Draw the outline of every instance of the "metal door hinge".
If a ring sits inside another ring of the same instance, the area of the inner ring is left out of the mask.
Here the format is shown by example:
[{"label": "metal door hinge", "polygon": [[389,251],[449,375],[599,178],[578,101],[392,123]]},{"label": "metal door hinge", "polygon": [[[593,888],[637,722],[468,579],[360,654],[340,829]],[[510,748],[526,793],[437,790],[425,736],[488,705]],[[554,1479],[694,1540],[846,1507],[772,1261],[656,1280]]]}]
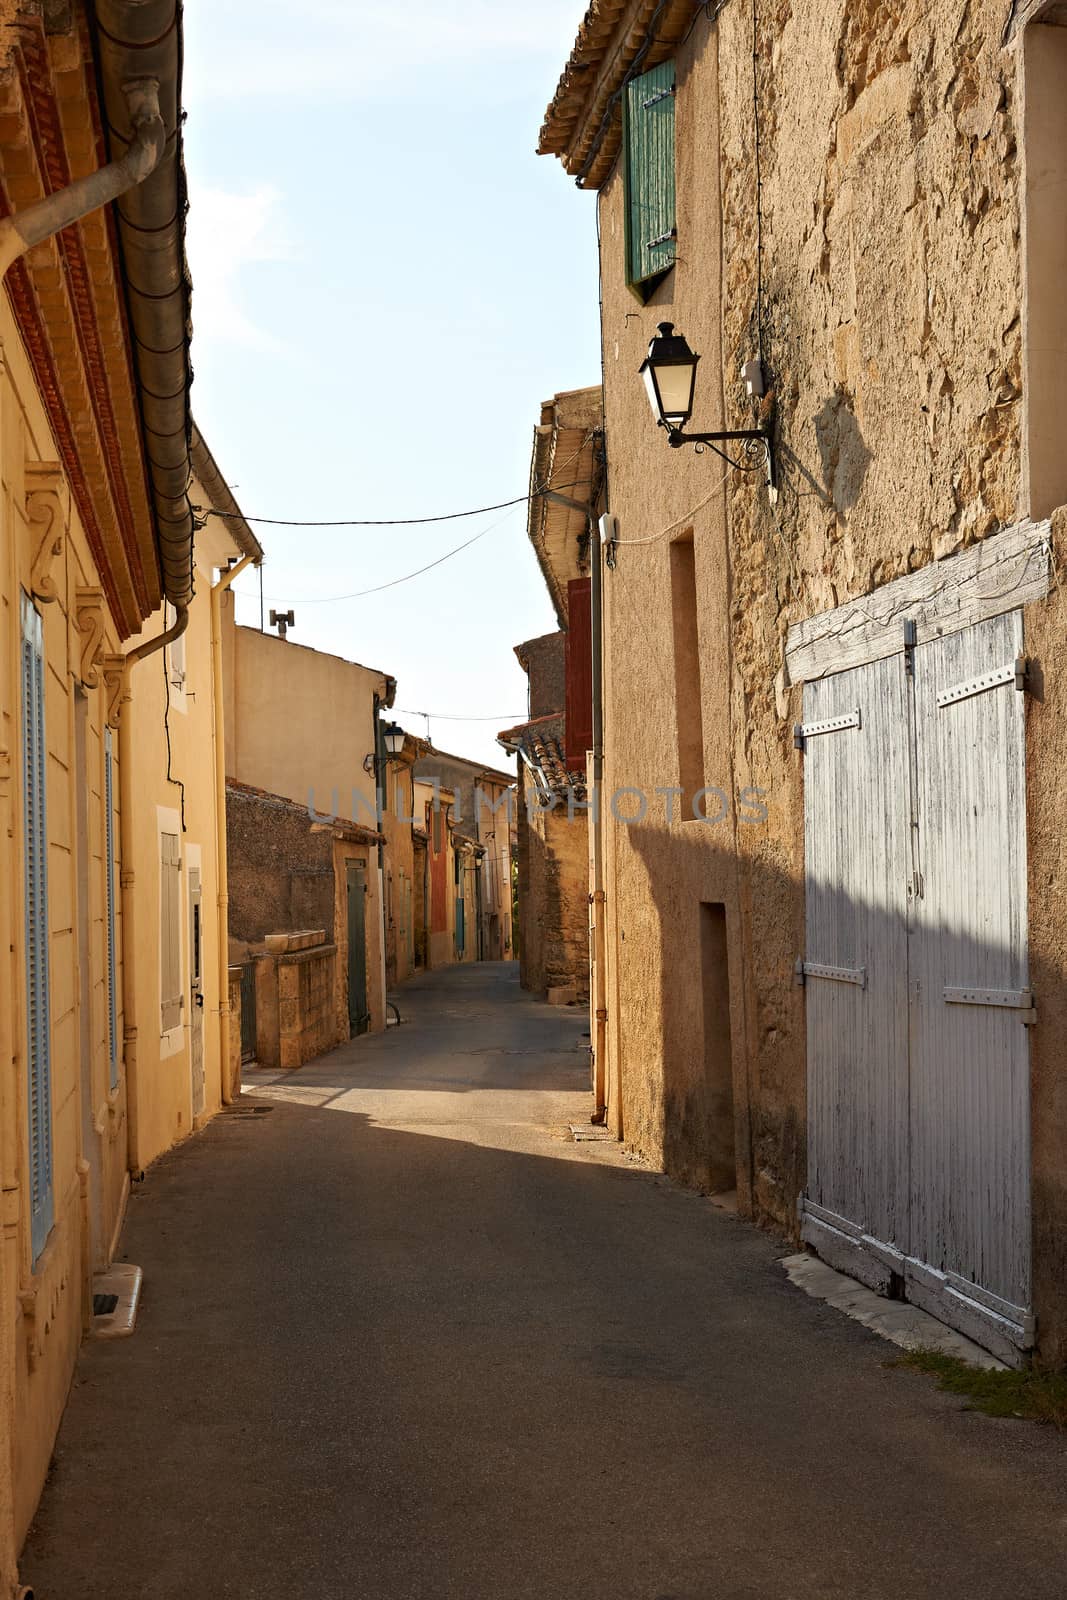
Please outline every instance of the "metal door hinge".
[{"label": "metal door hinge", "polygon": [[676,85],[672,83],[671,85],[655,93],[648,98],[642,101],[642,110],[649,109],[659,103],[666,99],[674,97],[676,92]]},{"label": "metal door hinge", "polygon": [[841,715],[806,723],[794,725],[794,748],[803,751],[808,738],[854,728],[858,729],[862,726],[861,711],[857,708]]},{"label": "metal door hinge", "polygon": [[798,961],[796,969],[799,975],[797,981],[805,986],[808,979],[813,978],[850,984],[862,988],[866,988],[866,968],[853,968],[806,961]]},{"label": "metal door hinge", "polygon": [[1037,1021],[1036,1003],[1031,989],[1012,990],[954,987],[944,987],[943,996],[946,1003],[1016,1010],[1021,1013],[1020,1020],[1029,1026]]}]

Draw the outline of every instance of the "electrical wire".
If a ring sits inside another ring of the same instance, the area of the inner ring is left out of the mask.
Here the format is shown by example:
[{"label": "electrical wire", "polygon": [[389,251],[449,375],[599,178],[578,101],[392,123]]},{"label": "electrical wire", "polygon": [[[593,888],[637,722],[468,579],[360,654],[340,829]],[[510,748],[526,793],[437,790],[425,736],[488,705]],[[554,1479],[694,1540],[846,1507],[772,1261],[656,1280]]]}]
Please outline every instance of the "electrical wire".
[{"label": "electrical wire", "polygon": [[[172,775],[172,750],[169,718],[171,706],[170,679],[167,659],[170,647],[165,645],[160,652],[162,660],[165,692],[164,727],[167,759],[166,768],[166,781],[180,789],[180,812],[182,833],[186,834],[185,809],[185,783]],[[164,622],[166,626],[166,616]]]},{"label": "electrical wire", "polygon": [[647,538],[627,540],[615,540],[611,542],[617,547],[628,547],[655,544],[677,528],[693,518],[717,496],[730,476],[728,471],[706,497],[688,512],[674,520],[656,534]]},{"label": "electrical wire", "polygon": [[[350,519],[304,520],[261,517],[193,505],[191,509],[197,514],[205,517],[212,516],[227,520],[238,520],[272,526],[315,528],[413,526],[459,520],[519,506],[550,492],[581,486],[578,481],[559,485],[550,483],[525,495],[504,502],[456,512],[423,517],[384,519]],[[591,436],[587,436],[583,444],[570,460],[574,460]]]},{"label": "electrical wire", "polygon": [[408,708],[394,708],[397,715],[420,717],[429,720],[441,720],[457,722],[490,722],[494,723],[516,719],[516,714],[500,714],[492,716],[468,716],[449,714],[428,713],[422,710],[416,710]]},{"label": "electrical wire", "polygon": [[758,0],[752,0],[753,77],[754,149],[756,215],[756,310],[758,355],[762,363],[763,357],[762,211],[761,154],[758,79]]},{"label": "electrical wire", "polygon": [[[528,495],[502,505],[510,508],[509,514],[429,563],[407,574],[379,585],[346,594],[314,597],[293,601],[293,605],[300,605],[336,603],[372,595],[398,586],[422,575],[449,560],[509,521],[515,507],[550,493],[583,486],[581,480],[563,484],[555,484],[550,477],[548,482]],[[584,435],[576,450],[553,470],[565,471],[576,461],[593,437],[592,431]],[[353,523],[322,523],[288,524],[295,526],[367,526],[373,524]],[[456,517],[480,514],[473,512],[465,512],[446,517],[422,519],[428,521],[452,520]],[[267,595],[266,598],[289,604],[288,598]],[[262,620],[262,580],[260,586],[261,622]],[[213,513],[229,517],[232,513]]]}]

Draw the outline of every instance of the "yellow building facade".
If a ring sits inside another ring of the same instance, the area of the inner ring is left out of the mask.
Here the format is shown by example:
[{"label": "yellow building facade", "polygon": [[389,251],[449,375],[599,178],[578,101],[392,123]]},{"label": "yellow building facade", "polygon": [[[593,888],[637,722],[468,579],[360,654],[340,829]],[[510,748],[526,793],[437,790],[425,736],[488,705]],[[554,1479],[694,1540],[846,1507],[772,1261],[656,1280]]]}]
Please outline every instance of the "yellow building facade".
[{"label": "yellow building facade", "polygon": [[210,454],[194,442],[189,407],[189,285],[184,262],[180,114],[180,13],[173,0],[137,7],[120,0],[94,7],[99,35],[82,3],[0,23],[0,273],[0,1006],[0,1596],[16,1594],[18,1553],[44,1482],[81,1340],[92,1329],[94,1281],[116,1253],[131,1179],[226,1098],[225,845],[218,823],[221,782],[219,586],[261,551],[243,523],[213,520],[196,534],[190,498],[211,505]]}]

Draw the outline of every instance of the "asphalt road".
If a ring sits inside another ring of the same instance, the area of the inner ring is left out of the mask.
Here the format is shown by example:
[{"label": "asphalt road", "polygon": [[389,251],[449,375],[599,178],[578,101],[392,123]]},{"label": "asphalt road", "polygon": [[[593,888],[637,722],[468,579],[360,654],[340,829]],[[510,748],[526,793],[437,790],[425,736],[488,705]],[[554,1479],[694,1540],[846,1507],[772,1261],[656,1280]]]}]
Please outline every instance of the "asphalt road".
[{"label": "asphalt road", "polygon": [[429,975],[400,992],[405,1024],[256,1089],[269,1114],[227,1113],[155,1166],[133,1197],[123,1251],[147,1276],[140,1321],[132,1340],[86,1344],[45,1497],[22,1559],[38,1600],[184,1600],[195,1595],[302,1600],[831,1600],[871,1597],[1062,1600],[1067,1592],[1067,1445],[1060,1434],[970,1413],[924,1378],[890,1367],[895,1348],[790,1285],[776,1261],[788,1247],[625,1159],[617,1147],[569,1143],[565,1125],[588,1115],[584,1019],[522,997],[511,966],[485,965]]}]

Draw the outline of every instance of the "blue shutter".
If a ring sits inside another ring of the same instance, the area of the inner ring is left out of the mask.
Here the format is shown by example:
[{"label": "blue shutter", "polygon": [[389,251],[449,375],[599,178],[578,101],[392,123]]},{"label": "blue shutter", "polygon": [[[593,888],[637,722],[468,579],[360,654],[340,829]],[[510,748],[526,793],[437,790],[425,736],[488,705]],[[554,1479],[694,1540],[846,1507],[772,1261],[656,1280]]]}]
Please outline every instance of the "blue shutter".
[{"label": "blue shutter", "polygon": [[625,106],[625,165],[627,282],[635,287],[658,277],[674,263],[676,251],[675,176],[675,63],[668,59],[627,84]]},{"label": "blue shutter", "polygon": [[49,939],[47,877],[46,766],[43,641],[41,617],[25,593],[22,597],[22,686],[25,849],[26,1035],[31,1243],[34,1263],[42,1252],[54,1220],[53,1195],[50,1060]]},{"label": "blue shutter", "polygon": [[113,759],[112,729],[107,726],[104,737],[104,775],[106,882],[106,932],[108,999],[109,1083],[112,1091],[117,1088],[119,1080],[119,1058],[117,1026],[115,907]]}]

